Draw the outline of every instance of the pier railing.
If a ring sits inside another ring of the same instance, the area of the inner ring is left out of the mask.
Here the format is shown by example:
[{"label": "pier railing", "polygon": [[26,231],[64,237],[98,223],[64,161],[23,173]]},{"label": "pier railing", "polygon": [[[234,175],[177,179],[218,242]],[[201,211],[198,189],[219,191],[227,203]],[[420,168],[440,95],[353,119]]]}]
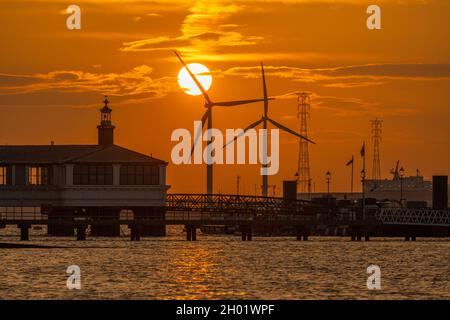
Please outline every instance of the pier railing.
[{"label": "pier railing", "polygon": [[380,221],[384,224],[397,225],[409,225],[432,226],[439,226],[450,227],[450,210],[434,210],[425,208],[423,209],[416,209],[394,208],[381,208],[376,214],[376,219]]},{"label": "pier railing", "polygon": [[[150,215],[134,214],[132,210],[122,210],[119,215],[113,215],[100,211],[93,215],[77,209],[70,214],[50,214],[39,207],[0,207],[0,225],[19,223],[33,223],[37,224],[60,223],[129,223],[139,222],[146,223],[181,224],[185,222],[196,221],[200,223],[239,223],[247,221],[266,223],[282,223],[310,221],[315,219],[317,223],[325,219],[332,219],[333,223],[343,223],[345,219],[334,216],[328,216],[322,217],[320,213],[304,214],[305,205],[309,202],[300,200],[289,200],[282,198],[239,195],[199,194],[168,194],[166,202],[165,215]],[[396,208],[382,208],[374,212],[373,220],[384,225],[400,225],[439,226],[450,227],[450,210],[443,210]],[[354,217],[347,222],[353,220],[362,220]]]},{"label": "pier railing", "polygon": [[241,213],[264,214],[299,214],[303,212],[303,207],[307,201],[299,200],[289,200],[284,198],[274,197],[265,197],[242,195],[200,194],[168,194],[166,200],[166,207],[168,211],[193,211],[210,212],[233,213],[239,212]]}]

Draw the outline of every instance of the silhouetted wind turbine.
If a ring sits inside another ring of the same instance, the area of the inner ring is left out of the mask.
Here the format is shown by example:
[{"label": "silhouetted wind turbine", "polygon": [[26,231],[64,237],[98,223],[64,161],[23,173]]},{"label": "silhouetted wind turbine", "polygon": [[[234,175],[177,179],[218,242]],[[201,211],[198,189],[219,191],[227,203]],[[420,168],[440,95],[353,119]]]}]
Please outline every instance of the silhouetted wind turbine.
[{"label": "silhouetted wind turbine", "polygon": [[[212,128],[212,106],[223,106],[228,107],[258,102],[264,101],[264,99],[241,100],[237,101],[213,102],[210,98],[201,84],[195,75],[191,71],[183,60],[178,52],[174,51],[175,54],[186,69],[188,73],[197,86],[201,92],[205,100],[205,107],[207,109],[205,113],[201,119],[202,130],[199,131],[194,139],[194,143],[192,147],[191,154],[193,153],[196,144],[201,134],[206,122],[207,122],[207,128],[209,133]],[[213,191],[213,168],[211,159],[208,159],[207,168],[207,193],[212,195]],[[207,148],[211,148],[211,136],[208,136],[209,144],[208,142]],[[208,154],[211,155],[211,149],[208,149]]]},{"label": "silhouetted wind turbine", "polygon": [[[262,61],[261,63],[262,81],[263,85],[264,105],[264,113],[261,119],[251,124],[246,128],[231,141],[227,142],[224,147],[233,142],[245,134],[249,130],[257,126],[262,123],[263,125],[263,129],[267,129],[267,120],[271,123],[276,127],[286,132],[296,136],[309,142],[315,144],[313,141],[286,127],[272,119],[268,115],[268,102],[274,98],[268,98],[264,69]],[[263,173],[267,173],[267,133],[263,137],[263,163],[262,165],[263,169]],[[262,174],[262,195],[267,197],[268,193],[268,178],[267,174]]]}]

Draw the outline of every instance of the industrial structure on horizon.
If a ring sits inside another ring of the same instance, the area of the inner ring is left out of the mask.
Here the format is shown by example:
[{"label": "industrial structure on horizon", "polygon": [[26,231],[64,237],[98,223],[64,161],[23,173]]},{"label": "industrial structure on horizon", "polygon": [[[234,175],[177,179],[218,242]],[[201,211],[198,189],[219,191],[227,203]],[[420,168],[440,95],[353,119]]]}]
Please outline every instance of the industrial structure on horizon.
[{"label": "industrial structure on horizon", "polygon": [[[310,166],[309,155],[308,142],[303,139],[299,139],[299,150],[297,172],[296,172],[298,192],[311,193],[311,188],[312,180],[310,174]],[[300,134],[308,139],[308,125],[307,120],[310,116],[310,99],[311,93],[302,92],[297,94],[297,99],[298,103],[297,108],[297,116],[300,121]]]},{"label": "industrial structure on horizon", "polygon": [[[400,161],[397,161],[396,166],[389,172],[393,175],[391,179],[381,178],[381,152],[382,128],[383,120],[377,118],[370,121],[371,125],[371,137],[373,149],[372,160],[372,178],[364,180],[364,193],[365,197],[382,201],[387,201],[399,206],[424,207],[432,205],[433,195],[433,182],[424,178],[416,168],[416,175],[406,176],[406,170],[400,165]],[[331,196],[337,199],[357,200],[363,197],[363,192],[334,192],[330,195],[326,192],[311,192],[311,177],[309,177],[309,163],[308,146],[304,142],[300,140],[300,147],[298,163],[297,182],[298,180],[297,198],[303,200],[309,200],[313,198],[324,198]],[[299,115],[301,127],[301,134],[307,136],[307,132],[306,119],[309,114],[309,97],[299,94]],[[349,163],[354,162],[353,158]]]},{"label": "industrial structure on horizon", "polygon": [[375,120],[371,120],[372,128],[372,132],[373,152],[373,156],[372,179],[374,180],[381,180],[381,172],[380,151],[381,133],[382,123],[383,121],[377,118]]}]

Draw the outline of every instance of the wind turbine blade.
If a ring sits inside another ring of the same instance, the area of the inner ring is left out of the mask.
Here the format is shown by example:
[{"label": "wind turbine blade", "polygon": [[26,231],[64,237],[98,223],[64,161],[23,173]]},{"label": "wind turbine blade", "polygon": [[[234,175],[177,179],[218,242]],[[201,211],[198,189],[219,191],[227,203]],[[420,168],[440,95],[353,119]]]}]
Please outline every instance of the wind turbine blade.
[{"label": "wind turbine blade", "polygon": [[203,132],[203,129],[206,123],[208,116],[208,111],[207,109],[203,116],[201,120],[201,130],[200,130],[197,132],[195,138],[194,136],[194,141],[193,145],[191,149],[191,156],[193,155],[195,148],[195,147]]},{"label": "wind turbine blade", "polygon": [[224,148],[230,144],[235,141],[242,136],[249,130],[257,126],[261,123],[262,123],[264,119],[262,118],[257,121],[251,124],[242,131],[244,132],[242,132],[236,136],[235,136],[233,140],[226,143],[223,147]]},{"label": "wind turbine blade", "polygon": [[188,73],[195,83],[197,87],[198,87],[208,104],[212,105],[212,102],[209,97],[205,90],[197,78],[191,71],[183,60],[180,55],[177,51],[174,51],[175,54],[186,69],[188,72]]},{"label": "wind turbine blade", "polygon": [[[249,100],[232,101],[220,102],[214,102],[213,105],[216,106],[233,106],[247,104],[264,101],[264,99],[253,99]],[[274,99],[272,98],[268,99],[270,100]]]},{"label": "wind turbine blade", "polygon": [[290,129],[273,120],[269,118],[267,118],[267,120],[280,129],[298,137],[307,141],[314,144],[316,143],[305,137]]},{"label": "wind turbine blade", "polygon": [[264,105],[264,114],[267,118],[268,106],[267,87],[266,84],[265,76],[263,62],[261,62],[261,69],[262,75],[263,87]]}]

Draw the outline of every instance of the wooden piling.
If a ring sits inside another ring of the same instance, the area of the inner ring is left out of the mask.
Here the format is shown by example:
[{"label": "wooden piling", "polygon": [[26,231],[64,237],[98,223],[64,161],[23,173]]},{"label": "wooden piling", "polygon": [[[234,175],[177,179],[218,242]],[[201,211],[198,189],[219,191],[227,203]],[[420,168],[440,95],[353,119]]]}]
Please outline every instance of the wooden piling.
[{"label": "wooden piling", "polygon": [[130,226],[130,240],[133,241],[140,241],[141,232],[142,226],[138,224],[134,224]]},{"label": "wooden piling", "polygon": [[18,226],[20,229],[20,240],[23,241],[28,241],[29,239],[29,231],[30,225],[24,224],[22,224]]},{"label": "wooden piling", "polygon": [[196,228],[195,226],[191,226],[191,237],[192,241],[196,241]]},{"label": "wooden piling", "polygon": [[82,241],[86,240],[86,226],[84,225],[79,225],[76,227],[77,241]]}]

